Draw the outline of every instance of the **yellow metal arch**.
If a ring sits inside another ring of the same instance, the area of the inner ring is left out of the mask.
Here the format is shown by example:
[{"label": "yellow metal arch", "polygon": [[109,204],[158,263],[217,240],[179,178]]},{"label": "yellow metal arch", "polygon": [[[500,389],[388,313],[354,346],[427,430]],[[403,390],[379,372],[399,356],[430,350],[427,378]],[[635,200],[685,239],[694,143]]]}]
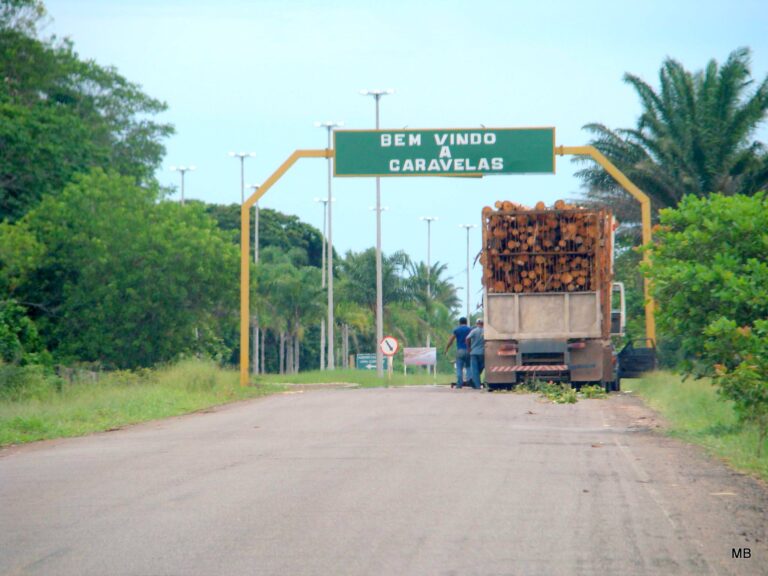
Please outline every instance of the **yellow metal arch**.
[{"label": "yellow metal arch", "polygon": [[[250,209],[291,167],[299,158],[331,158],[335,155],[332,149],[295,150],[282,165],[244,202],[241,208],[241,267],[240,308],[240,382],[242,386],[248,386],[250,302],[249,294],[250,280]],[[651,220],[650,199],[601,153],[592,146],[584,146],[574,147],[560,146],[555,148],[558,155],[583,155],[592,157],[599,164],[627,191],[640,202],[641,208],[643,244],[651,243]],[[655,340],[654,303],[650,295],[650,284],[647,277],[644,281],[646,337]],[[649,256],[647,252],[643,256],[645,262],[649,262]]]},{"label": "yellow metal arch", "polygon": [[333,151],[329,149],[310,149],[308,150],[296,150],[289,157],[251,196],[246,199],[241,208],[241,275],[240,298],[240,384],[245,387],[248,383],[250,304],[249,294],[250,278],[250,221],[249,214],[252,206],[285,174],[299,158],[333,158]]},{"label": "yellow metal arch", "polygon": [[[640,202],[641,206],[642,240],[644,245],[649,245],[652,239],[651,226],[651,209],[650,198],[633,183],[613,164],[600,152],[594,146],[580,146],[574,147],[560,146],[555,148],[558,155],[577,155],[590,156],[601,166],[629,193]],[[646,328],[646,337],[656,341],[655,319],[654,314],[655,305],[650,293],[650,280],[644,277],[645,322]],[[645,251],[643,257],[644,262],[650,264],[649,252]]]}]

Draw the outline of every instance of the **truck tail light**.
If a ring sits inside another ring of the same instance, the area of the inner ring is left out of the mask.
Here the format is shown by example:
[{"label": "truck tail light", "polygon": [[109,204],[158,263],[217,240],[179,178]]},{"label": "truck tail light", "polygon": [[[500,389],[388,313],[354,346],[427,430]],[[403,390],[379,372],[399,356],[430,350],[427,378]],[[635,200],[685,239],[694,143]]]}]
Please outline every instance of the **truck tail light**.
[{"label": "truck tail light", "polygon": [[518,352],[517,344],[515,342],[510,344],[502,344],[499,348],[497,352],[497,356],[516,356]]}]

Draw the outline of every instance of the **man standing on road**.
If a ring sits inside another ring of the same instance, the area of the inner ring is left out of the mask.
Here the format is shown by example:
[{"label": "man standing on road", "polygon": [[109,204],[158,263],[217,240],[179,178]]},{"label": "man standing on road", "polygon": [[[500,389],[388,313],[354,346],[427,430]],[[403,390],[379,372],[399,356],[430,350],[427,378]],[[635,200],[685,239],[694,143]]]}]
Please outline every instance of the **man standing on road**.
[{"label": "man standing on road", "polygon": [[481,374],[484,369],[484,323],[482,319],[478,319],[476,323],[476,327],[470,331],[466,338],[467,344],[470,354],[470,364],[473,384],[473,388],[477,389],[481,389]]},{"label": "man standing on road", "polygon": [[458,388],[462,387],[464,380],[463,372],[465,368],[469,373],[469,354],[466,341],[467,336],[471,330],[467,324],[467,318],[461,317],[459,320],[459,325],[454,329],[445,349],[445,353],[447,354],[453,342],[456,341],[456,383],[451,385]]}]

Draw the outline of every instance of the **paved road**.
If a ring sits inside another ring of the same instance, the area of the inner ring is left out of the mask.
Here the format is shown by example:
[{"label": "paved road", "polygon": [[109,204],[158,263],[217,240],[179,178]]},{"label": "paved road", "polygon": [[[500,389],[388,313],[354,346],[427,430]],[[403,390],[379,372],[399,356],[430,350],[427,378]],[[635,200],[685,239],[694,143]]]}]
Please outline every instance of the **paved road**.
[{"label": "paved road", "polygon": [[[700,452],[653,432],[657,422],[635,399],[625,395],[561,406],[543,403],[532,396],[431,388],[317,391],[277,396],[84,438],[42,443],[0,452],[0,574],[97,576],[344,575],[583,575],[764,574],[768,569],[766,530],[768,491],[758,483],[702,456]],[[751,558],[732,559],[731,548],[750,548]]]}]

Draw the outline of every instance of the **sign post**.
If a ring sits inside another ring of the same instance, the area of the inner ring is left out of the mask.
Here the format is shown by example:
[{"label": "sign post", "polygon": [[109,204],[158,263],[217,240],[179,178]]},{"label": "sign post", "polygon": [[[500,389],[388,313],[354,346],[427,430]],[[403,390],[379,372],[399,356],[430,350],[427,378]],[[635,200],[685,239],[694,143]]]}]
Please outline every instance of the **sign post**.
[{"label": "sign post", "polygon": [[389,336],[385,336],[380,343],[380,348],[383,355],[389,358],[387,374],[388,374],[388,382],[391,381],[393,368],[393,357],[399,349],[399,344],[396,338]]}]

